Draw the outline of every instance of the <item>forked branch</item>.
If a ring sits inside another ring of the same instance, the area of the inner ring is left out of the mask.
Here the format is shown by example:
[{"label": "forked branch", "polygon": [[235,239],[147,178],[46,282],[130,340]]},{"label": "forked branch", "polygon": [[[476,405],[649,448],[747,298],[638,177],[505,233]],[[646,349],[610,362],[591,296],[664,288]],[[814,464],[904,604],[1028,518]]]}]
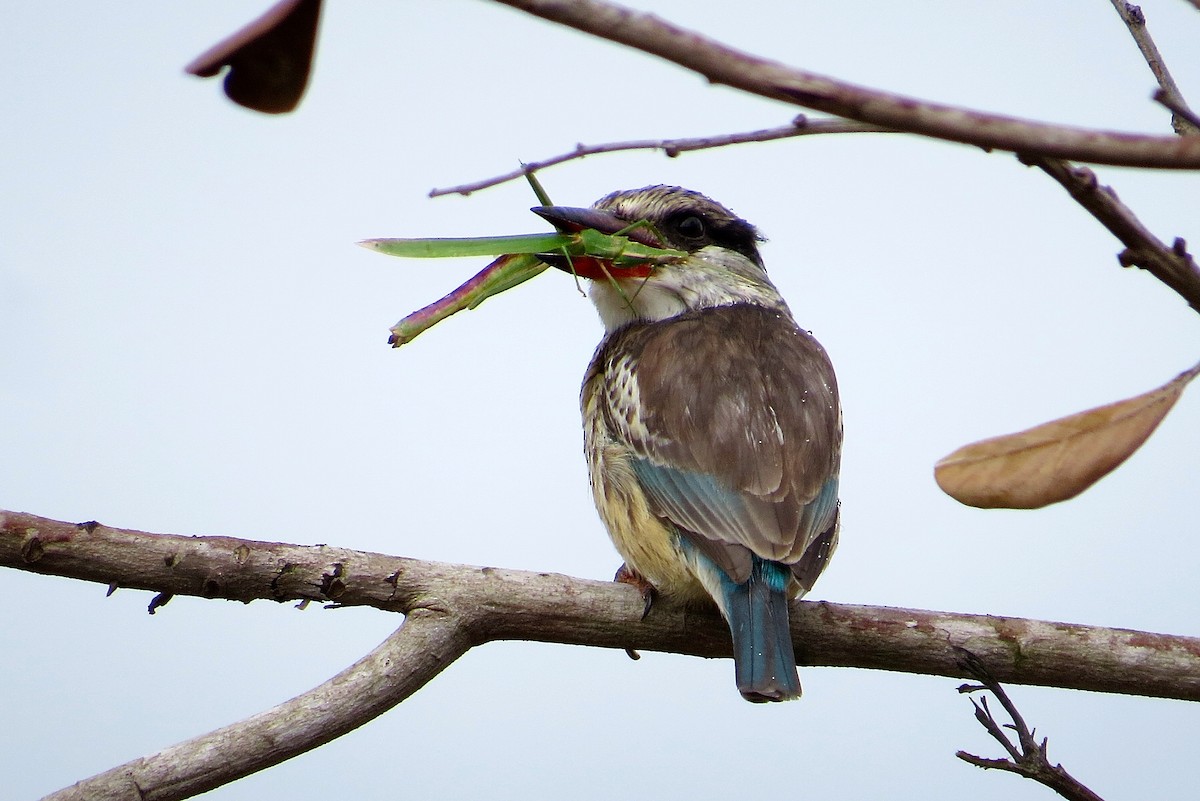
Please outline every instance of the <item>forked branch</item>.
[{"label": "forked branch", "polygon": [[[1010,755],[1009,759],[983,758],[961,750],[955,755],[964,761],[982,768],[1008,771],[1036,781],[1050,788],[1069,801],[1103,801],[1103,799],[1068,773],[1061,764],[1051,765],[1048,756],[1048,737],[1037,742],[1035,730],[1029,729],[1020,713],[999,682],[995,680],[981,660],[965,649],[960,649],[962,667],[978,681],[978,685],[963,685],[958,688],[960,693],[968,694],[987,690],[995,696],[1013,723],[999,724],[989,706],[986,697],[972,700],[976,718],[985,729]],[[1018,740],[1014,743],[1004,729],[1012,731]]]},{"label": "forked branch", "polygon": [[1147,28],[1145,16],[1139,6],[1120,0],[1111,0],[1113,6],[1128,29],[1160,87],[1153,98],[1173,112],[1172,126],[1179,136],[1200,134],[1200,130],[1195,121],[1197,117],[1187,104],[1180,90]]},{"label": "forked branch", "polygon": [[[74,524],[13,512],[0,512],[0,566],[97,582],[104,586],[231,600],[319,601],[339,605],[365,605],[406,614],[406,623],[376,651],[320,687],[250,719],[107,772],[51,796],[56,799],[179,799],[207,790],[327,742],[399,703],[470,647],[494,640],[526,640],[726,658],[731,654],[728,630],[714,609],[684,607],[661,600],[644,619],[641,594],[629,585],[572,578],[560,575],[426,562],[327,546],[304,546],[227,538],[151,534],[88,523]],[[960,648],[969,648],[992,675],[1003,681],[1200,701],[1200,639],[1126,630],[990,616],[798,601],[792,608],[792,633],[801,665],[845,666],[960,677],[972,675],[961,663]]]}]

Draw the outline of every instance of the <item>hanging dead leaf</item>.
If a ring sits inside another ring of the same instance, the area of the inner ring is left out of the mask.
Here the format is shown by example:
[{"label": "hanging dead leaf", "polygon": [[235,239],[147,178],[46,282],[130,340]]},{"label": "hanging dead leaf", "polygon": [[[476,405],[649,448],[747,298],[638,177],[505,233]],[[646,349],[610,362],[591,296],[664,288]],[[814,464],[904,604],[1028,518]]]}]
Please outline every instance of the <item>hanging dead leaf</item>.
[{"label": "hanging dead leaf", "polygon": [[945,493],[967,505],[983,508],[1034,509],[1075,497],[1131,456],[1163,420],[1188,384],[1200,371],[1199,364],[1159,388],[1134,397],[1058,419],[1027,430],[966,445],[940,460],[935,467],[935,479]]},{"label": "hanging dead leaf", "polygon": [[224,91],[231,100],[250,109],[272,114],[288,113],[298,105],[307,86],[313,58],[322,0],[281,0],[262,15],[201,55],[185,68],[186,72],[202,77],[215,77],[225,66],[230,69],[224,80]]}]

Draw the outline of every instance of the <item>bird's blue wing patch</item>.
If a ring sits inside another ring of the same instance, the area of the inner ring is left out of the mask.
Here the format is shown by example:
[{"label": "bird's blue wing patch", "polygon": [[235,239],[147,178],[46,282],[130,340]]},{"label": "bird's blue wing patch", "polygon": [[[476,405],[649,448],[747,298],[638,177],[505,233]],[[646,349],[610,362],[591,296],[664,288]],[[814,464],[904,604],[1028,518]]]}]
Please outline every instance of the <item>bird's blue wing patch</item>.
[{"label": "bird's blue wing patch", "polygon": [[839,489],[839,476],[835,474],[826,481],[819,493],[805,508],[801,522],[801,530],[805,532],[805,536],[810,539],[824,532],[833,522],[837,508]]},{"label": "bird's blue wing patch", "polygon": [[635,458],[633,462],[634,472],[645,489],[658,506],[662,514],[678,525],[717,540],[732,543],[742,542],[744,538],[739,532],[746,526],[747,511],[744,497],[738,492],[725,486],[712,476],[654,464],[647,459]]},{"label": "bird's blue wing patch", "polygon": [[823,486],[818,496],[806,505],[795,530],[781,531],[775,503],[731,488],[710,475],[655,464],[648,459],[633,458],[632,465],[636,476],[662,516],[684,529],[724,545],[743,545],[756,555],[769,560],[790,563],[798,561],[808,543],[831,524],[837,503],[839,481],[833,476]]}]

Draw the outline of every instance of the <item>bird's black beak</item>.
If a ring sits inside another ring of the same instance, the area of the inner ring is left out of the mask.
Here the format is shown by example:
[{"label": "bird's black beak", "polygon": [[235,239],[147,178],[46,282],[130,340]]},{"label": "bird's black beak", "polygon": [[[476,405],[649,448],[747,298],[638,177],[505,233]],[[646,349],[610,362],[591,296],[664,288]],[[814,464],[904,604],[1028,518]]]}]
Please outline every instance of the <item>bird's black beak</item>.
[{"label": "bird's black beak", "polygon": [[549,222],[562,233],[576,233],[585,229],[592,229],[604,234],[611,235],[621,232],[631,240],[652,247],[662,248],[664,245],[649,227],[641,226],[625,231],[632,223],[609,212],[597,209],[556,206],[540,206],[530,209]]},{"label": "bird's black beak", "polygon": [[[635,242],[652,247],[663,247],[657,235],[648,226],[642,225],[631,228],[631,222],[606,211],[589,208],[550,206],[541,206],[530,209],[551,223],[563,234],[572,234],[589,229],[608,235],[620,234]],[[571,258],[562,252],[538,254],[538,258],[552,266],[576,276],[595,280],[610,279],[620,277],[644,277],[649,275],[649,267],[643,265],[618,267],[610,260],[584,255]]]}]

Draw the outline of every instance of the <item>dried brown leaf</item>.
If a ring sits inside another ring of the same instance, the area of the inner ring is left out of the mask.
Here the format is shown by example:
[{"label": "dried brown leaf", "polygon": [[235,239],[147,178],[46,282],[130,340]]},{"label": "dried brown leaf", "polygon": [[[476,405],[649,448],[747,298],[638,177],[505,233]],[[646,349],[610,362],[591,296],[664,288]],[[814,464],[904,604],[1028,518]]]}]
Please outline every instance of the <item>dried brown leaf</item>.
[{"label": "dried brown leaf", "polygon": [[186,72],[202,77],[215,77],[225,66],[230,69],[224,80],[224,91],[231,100],[245,107],[265,113],[278,114],[292,111],[300,102],[308,83],[314,52],[322,0],[281,0],[259,17],[199,56],[185,68]]},{"label": "dried brown leaf", "polygon": [[935,467],[935,479],[943,491],[963,504],[983,508],[1039,508],[1077,496],[1132,455],[1163,420],[1188,384],[1200,371],[1199,364],[1159,388],[1137,396],[1061,418],[1027,430],[966,445],[940,460]]}]

